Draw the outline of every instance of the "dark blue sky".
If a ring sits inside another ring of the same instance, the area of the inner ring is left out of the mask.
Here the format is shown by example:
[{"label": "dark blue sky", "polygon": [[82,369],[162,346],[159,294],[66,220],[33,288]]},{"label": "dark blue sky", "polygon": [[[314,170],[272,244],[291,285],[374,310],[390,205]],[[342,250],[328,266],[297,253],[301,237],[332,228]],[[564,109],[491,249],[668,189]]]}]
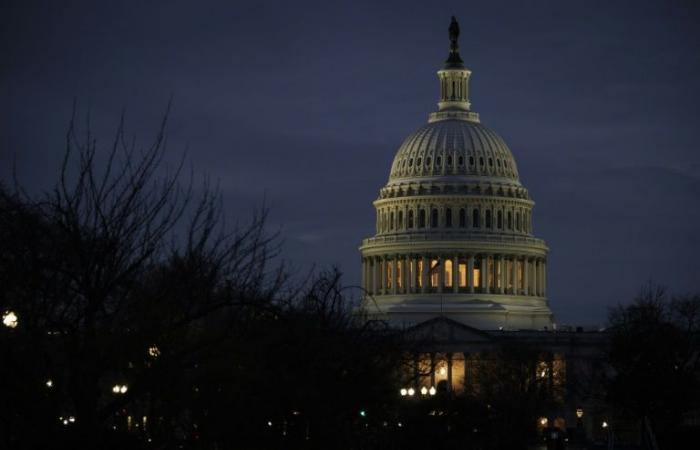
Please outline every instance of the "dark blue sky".
[{"label": "dark blue sky", "polygon": [[371,203],[386,180],[393,156],[405,136],[424,123],[436,106],[438,87],[435,72],[447,56],[449,16],[456,15],[461,22],[461,55],[472,72],[472,104],[484,123],[505,138],[518,161],[521,179],[535,200],[535,233],[549,243],[548,294],[559,323],[598,323],[604,321],[608,306],[629,300],[649,278],[668,285],[676,292],[700,292],[700,13],[700,2],[612,2],[608,1],[550,2],[381,2],[345,2],[185,2],[58,2],[9,1],[0,6],[0,178],[10,180],[13,163],[23,183],[33,189],[46,189],[56,173],[74,97],[85,112],[89,107],[98,137],[106,145],[124,107],[130,131],[145,145],[152,137],[170,95],[174,95],[169,148],[175,161],[186,146],[194,169],[220,182],[229,216],[245,218],[266,194],[275,227],[282,227],[286,257],[297,264],[339,264],[349,285],[359,280],[359,241],[372,234],[375,221]]}]

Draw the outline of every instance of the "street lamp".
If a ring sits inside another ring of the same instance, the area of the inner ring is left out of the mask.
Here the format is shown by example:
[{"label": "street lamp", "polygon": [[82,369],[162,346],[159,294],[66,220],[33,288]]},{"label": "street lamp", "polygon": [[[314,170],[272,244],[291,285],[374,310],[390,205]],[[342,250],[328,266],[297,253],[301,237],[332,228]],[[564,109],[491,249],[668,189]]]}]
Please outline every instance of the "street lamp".
[{"label": "street lamp", "polygon": [[18,316],[12,311],[5,311],[2,318],[3,325],[4,325],[9,328],[13,329],[17,327],[18,323]]},{"label": "street lamp", "polygon": [[428,388],[424,386],[423,386],[420,391],[423,396],[424,394],[424,396],[428,394]]},{"label": "street lamp", "polygon": [[117,384],[112,387],[112,392],[115,394],[125,394],[128,390],[128,386],[126,385],[121,385]]},{"label": "street lamp", "polygon": [[414,388],[410,387],[407,392],[409,396],[414,396],[415,392]]},{"label": "street lamp", "polygon": [[403,397],[404,397],[408,394],[408,390],[406,388],[402,388],[400,391],[400,395]]},{"label": "street lamp", "polygon": [[436,391],[437,392],[435,387],[433,386],[431,386],[429,390],[429,394],[432,396],[436,395]]}]

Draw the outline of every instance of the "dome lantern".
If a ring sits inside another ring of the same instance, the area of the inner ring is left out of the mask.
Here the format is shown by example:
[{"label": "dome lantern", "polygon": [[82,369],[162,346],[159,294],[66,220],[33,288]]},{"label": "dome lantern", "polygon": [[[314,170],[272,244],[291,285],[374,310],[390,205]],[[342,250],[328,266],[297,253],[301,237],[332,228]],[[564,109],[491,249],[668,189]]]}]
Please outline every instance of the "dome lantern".
[{"label": "dome lantern", "polygon": [[458,39],[460,31],[458,23],[453,15],[449,30],[450,48],[450,52],[443,68],[437,72],[438,77],[440,84],[440,96],[438,104],[438,112],[431,114],[430,121],[442,120],[450,118],[457,118],[477,122],[479,121],[478,114],[470,111],[469,90],[469,79],[472,71],[465,68],[459,52]]}]

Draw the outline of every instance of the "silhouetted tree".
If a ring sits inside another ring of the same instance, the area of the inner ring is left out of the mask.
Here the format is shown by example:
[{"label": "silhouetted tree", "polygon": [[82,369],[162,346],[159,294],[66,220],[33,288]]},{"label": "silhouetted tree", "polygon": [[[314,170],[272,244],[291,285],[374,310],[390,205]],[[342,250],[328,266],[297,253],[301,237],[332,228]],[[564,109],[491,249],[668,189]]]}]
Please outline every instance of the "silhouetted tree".
[{"label": "silhouetted tree", "polygon": [[670,440],[681,429],[684,414],[693,411],[697,412],[700,407],[700,374],[698,370],[700,318],[700,296],[678,296],[671,298],[664,287],[650,283],[644,286],[633,303],[611,309],[609,316],[611,340],[608,362],[612,369],[607,386],[608,400],[622,413],[641,421],[647,417],[661,440]]}]

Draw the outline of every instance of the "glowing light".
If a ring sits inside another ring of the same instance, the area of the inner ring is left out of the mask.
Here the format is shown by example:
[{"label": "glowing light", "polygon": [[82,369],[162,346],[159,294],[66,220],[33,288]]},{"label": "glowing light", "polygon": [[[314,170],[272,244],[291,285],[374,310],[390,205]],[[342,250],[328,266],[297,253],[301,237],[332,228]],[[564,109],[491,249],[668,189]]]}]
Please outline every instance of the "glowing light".
[{"label": "glowing light", "polygon": [[13,329],[17,327],[18,323],[18,316],[12,311],[6,311],[3,315],[2,319],[3,325],[4,325],[9,328]]},{"label": "glowing light", "polygon": [[158,347],[154,345],[153,345],[148,348],[148,353],[152,358],[156,358],[161,355],[159,354],[161,353]]},{"label": "glowing light", "polygon": [[268,421],[267,424],[269,427],[272,427],[273,424],[272,421]]},{"label": "glowing light", "polygon": [[428,393],[428,388],[424,386],[423,386],[420,391],[422,395],[427,395]]},{"label": "glowing light", "polygon": [[366,417],[367,415],[366,411],[365,410],[361,410],[360,409],[359,414],[362,417]]},{"label": "glowing light", "polygon": [[437,392],[435,387],[433,386],[431,386],[429,390],[429,394],[432,396],[436,395],[436,391]]},{"label": "glowing light", "polygon": [[545,417],[541,417],[539,420],[540,425],[544,427],[545,426],[547,426],[548,422],[548,418]]},{"label": "glowing light", "polygon": [[112,387],[112,392],[116,394],[125,394],[128,390],[128,386],[126,385],[121,385],[117,384]]},{"label": "glowing light", "polygon": [[608,422],[607,421],[603,421],[601,425],[602,428],[608,428],[609,426]]},{"label": "glowing light", "polygon": [[584,414],[583,409],[579,408],[577,408],[576,411],[576,417],[580,419],[582,418]]},{"label": "glowing light", "polygon": [[402,396],[406,396],[408,394],[408,390],[406,388],[402,388],[400,391],[400,395]]},{"label": "glowing light", "polygon": [[440,373],[438,374],[443,376],[447,374],[447,369],[445,367],[441,367],[438,372],[438,373]]},{"label": "glowing light", "polygon": [[407,392],[409,396],[414,396],[415,392],[414,388],[410,387],[412,388],[409,388]]},{"label": "glowing light", "polygon": [[45,384],[47,387],[51,388],[53,385],[53,383],[51,379],[48,379]]}]

